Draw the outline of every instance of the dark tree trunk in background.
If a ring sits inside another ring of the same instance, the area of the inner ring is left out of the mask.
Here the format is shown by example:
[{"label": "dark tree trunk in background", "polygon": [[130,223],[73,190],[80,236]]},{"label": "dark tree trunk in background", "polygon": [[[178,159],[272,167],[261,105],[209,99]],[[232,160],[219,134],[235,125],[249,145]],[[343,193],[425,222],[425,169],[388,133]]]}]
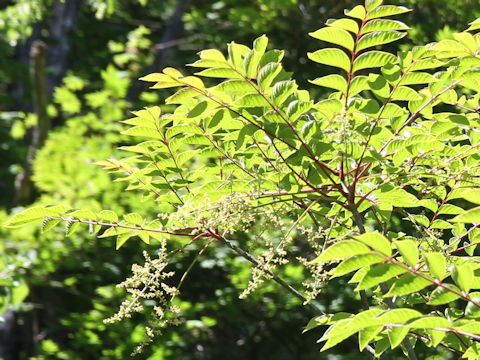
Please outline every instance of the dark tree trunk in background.
[{"label": "dark tree trunk in background", "polygon": [[14,312],[10,310],[6,310],[2,315],[4,321],[0,323],[0,358],[6,360],[17,360],[18,356],[20,341],[17,330],[16,323],[16,317]]},{"label": "dark tree trunk in background", "polygon": [[[156,72],[160,72],[162,69],[171,64],[177,50],[177,46],[161,46],[162,44],[171,43],[179,39],[183,36],[184,30],[183,16],[189,8],[189,0],[178,0],[175,7],[174,12],[171,18],[163,36],[162,41],[156,49],[153,63],[149,66],[145,72],[145,74]],[[130,88],[128,98],[133,101],[137,100],[141,92],[145,90],[148,86],[138,81],[135,81]]]},{"label": "dark tree trunk in background", "polygon": [[68,55],[70,48],[68,33],[76,28],[77,24],[79,10],[83,0],[55,0],[53,8],[52,18],[50,24],[50,37],[51,43],[49,46],[49,52],[47,61],[48,67],[52,70],[52,74],[48,77],[48,94],[51,95],[55,87],[60,85],[69,67],[68,60]]},{"label": "dark tree trunk in background", "polygon": [[50,127],[50,120],[47,114],[48,99],[45,69],[46,65],[46,45],[42,41],[37,40],[32,45],[30,53],[30,70],[31,82],[34,106],[34,111],[37,117],[37,124],[31,130],[32,139],[29,147],[26,162],[23,171],[17,177],[15,183],[15,194],[14,205],[23,205],[28,204],[32,201],[33,191],[33,184],[31,179],[32,171],[32,162],[38,149],[42,147],[44,143]]},{"label": "dark tree trunk in background", "polygon": [[[31,180],[32,170],[32,162],[38,149],[42,147],[50,128],[50,121],[46,111],[49,99],[53,92],[55,87],[60,85],[69,67],[68,60],[68,55],[70,48],[68,33],[76,28],[79,10],[83,0],[55,0],[50,23],[49,36],[50,44],[47,55],[45,43],[34,39],[31,46],[30,61],[31,87],[35,113],[37,117],[37,124],[31,131],[32,137],[24,169],[17,177],[15,183],[15,192],[14,205],[22,205],[29,204],[33,199],[34,188]],[[25,48],[19,47],[19,56],[25,57]],[[45,69],[47,65],[51,73],[47,78]],[[33,34],[38,38],[38,30]],[[25,92],[26,89],[18,89]]]},{"label": "dark tree trunk in background", "polygon": [[[184,32],[184,24],[182,19],[184,14],[187,10],[189,5],[189,0],[178,0],[173,14],[170,20],[162,39],[162,43],[166,43],[171,41],[176,40],[182,37]],[[149,67],[149,72],[156,72],[160,71],[170,63],[171,63],[174,56],[177,48],[175,47],[162,48],[160,47],[155,53],[153,64]]]},{"label": "dark tree trunk in background", "polygon": [[15,48],[15,59],[19,64],[15,72],[15,78],[10,87],[9,92],[12,97],[14,104],[14,108],[20,111],[29,112],[33,112],[33,106],[29,100],[30,88],[29,89],[30,82],[28,76],[28,72],[30,57],[30,50],[34,42],[39,39],[42,28],[42,23],[37,23],[32,26],[32,35],[26,40],[17,44]]}]

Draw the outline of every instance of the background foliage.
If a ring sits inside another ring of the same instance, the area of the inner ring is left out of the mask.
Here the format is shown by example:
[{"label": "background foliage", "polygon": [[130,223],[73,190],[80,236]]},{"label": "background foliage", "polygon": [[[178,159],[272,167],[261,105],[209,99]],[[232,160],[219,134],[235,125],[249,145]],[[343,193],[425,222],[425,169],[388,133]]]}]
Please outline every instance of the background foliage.
[{"label": "background foliage", "polygon": [[[42,39],[47,43],[49,51],[48,71],[49,115],[54,125],[44,146],[37,154],[34,165],[37,195],[30,200],[36,204],[63,203],[69,206],[97,210],[108,207],[121,213],[136,212],[154,216],[160,209],[145,206],[134,193],[124,192],[122,183],[112,183],[109,175],[98,170],[92,163],[114,156],[126,156],[115,147],[128,145],[131,140],[119,133],[128,112],[142,107],[163,103],[162,94],[149,92],[135,79],[150,72],[158,71],[167,64],[180,68],[196,59],[195,53],[205,48],[222,48],[229,40],[249,44],[261,33],[267,33],[273,48],[287,49],[284,68],[295,73],[300,86],[306,86],[308,80],[329,72],[328,68],[311,65],[305,54],[318,48],[307,36],[330,18],[342,17],[343,8],[352,8],[355,2],[324,1],[304,3],[296,1],[252,1],[240,6],[234,1],[190,3],[186,2],[120,1],[71,1],[69,7],[60,1],[16,1],[2,4],[0,12],[0,50],[4,55],[0,60],[0,106],[2,155],[1,160],[2,222],[10,212],[20,211],[13,202],[14,179],[24,165],[31,128],[35,124],[28,75],[28,51],[34,39]],[[21,357],[77,359],[98,358],[127,358],[143,335],[144,318],[139,316],[119,325],[103,325],[102,320],[112,315],[124,294],[114,286],[128,275],[131,263],[142,262],[141,249],[156,250],[136,242],[129,242],[117,252],[111,239],[103,239],[76,232],[65,239],[61,228],[40,236],[37,227],[26,227],[14,232],[2,228],[0,272],[2,284],[2,309],[14,317],[13,324],[6,322],[3,332],[13,331],[14,342],[4,343],[1,354],[5,359]],[[167,330],[160,341],[149,348],[141,358],[217,359],[226,354],[239,358],[313,359],[319,357],[315,341],[320,333],[309,332],[302,336],[298,335],[313,313],[303,310],[300,303],[274,285],[267,282],[245,300],[237,300],[249,280],[248,264],[233,257],[226,251],[209,250],[190,275],[182,295],[185,325]],[[480,14],[477,2],[437,1],[391,1],[414,9],[400,18],[411,25],[409,40],[401,40],[404,50],[414,44],[449,38]],[[340,278],[337,285],[324,292],[319,300],[327,312],[357,310],[357,300]],[[343,359],[369,357],[355,352],[356,345],[329,350]],[[290,265],[283,270],[299,284],[303,278],[300,268]],[[177,267],[185,268],[193,259],[198,248],[188,250]],[[428,355],[424,348],[419,356],[425,359]],[[318,86],[315,90],[320,96],[324,90]]]}]

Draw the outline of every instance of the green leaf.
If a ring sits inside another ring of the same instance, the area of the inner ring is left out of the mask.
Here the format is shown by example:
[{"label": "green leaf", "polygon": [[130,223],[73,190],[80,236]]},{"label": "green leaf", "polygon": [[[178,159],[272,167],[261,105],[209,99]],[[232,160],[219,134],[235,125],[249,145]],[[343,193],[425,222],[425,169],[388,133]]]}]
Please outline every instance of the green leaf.
[{"label": "green leaf", "polygon": [[12,287],[11,290],[11,302],[13,306],[18,306],[26,299],[29,294],[29,288],[27,284],[24,280],[23,280],[18,283],[18,285]]},{"label": "green leaf", "polygon": [[142,225],[144,222],[142,216],[137,213],[131,213],[123,216],[123,217],[126,221],[135,225],[142,226]]},{"label": "green leaf", "polygon": [[265,34],[261,36],[254,40],[253,44],[253,48],[263,56],[264,52],[265,53],[268,43],[269,40],[267,36]]},{"label": "green leaf", "polygon": [[192,124],[193,125],[181,125],[173,126],[168,129],[165,134],[165,138],[168,139],[172,139],[175,135],[180,134],[184,135],[197,134],[203,134],[201,130],[196,126]]},{"label": "green leaf", "polygon": [[251,50],[247,54],[244,59],[244,68],[247,78],[254,79],[257,77],[258,71],[258,66],[261,58],[263,54],[262,54],[255,50]]},{"label": "green leaf", "polygon": [[[371,91],[377,96],[382,99],[386,99],[390,96],[391,91],[390,87],[386,80],[381,75],[375,74],[370,74],[368,78],[368,84],[370,88]],[[389,115],[384,115],[385,109],[385,107],[382,111],[382,115],[386,117]],[[386,104],[389,105],[394,105],[392,104]]]},{"label": "green leaf", "polygon": [[353,318],[345,319],[340,321],[333,325],[326,331],[324,335],[319,341],[327,341],[320,351],[323,351],[332,347],[346,339],[362,329],[366,327],[367,324],[373,324],[372,319],[382,311],[379,309],[370,309],[362,312],[358,314]]},{"label": "green leaf", "polygon": [[274,104],[278,106],[284,103],[286,99],[296,91],[298,87],[296,83],[294,81],[286,80],[285,81],[281,81],[276,83],[273,88],[272,92],[272,96],[274,100]]},{"label": "green leaf", "polygon": [[418,248],[416,243],[411,240],[401,240],[393,242],[397,248],[404,259],[407,263],[407,264],[413,268],[415,267],[418,262],[419,254]]},{"label": "green leaf", "polygon": [[318,30],[314,32],[309,33],[310,36],[317,39],[338,45],[343,47],[350,51],[352,51],[354,47],[354,41],[351,34],[344,30],[339,28],[331,27],[326,27]]},{"label": "green leaf", "polygon": [[325,87],[337,90],[345,94],[347,89],[347,82],[343,76],[335,74],[331,74],[333,75],[328,75],[314,80],[309,82],[316,85]]},{"label": "green leaf", "polygon": [[373,10],[379,6],[383,3],[383,0],[366,0],[365,3],[365,7],[368,13],[369,12]]},{"label": "green leaf", "polygon": [[100,219],[110,221],[116,223],[118,223],[118,217],[116,213],[112,211],[108,210],[103,210],[96,214],[98,219]]},{"label": "green leaf", "polygon": [[395,295],[407,295],[419,291],[432,284],[432,282],[421,277],[417,275],[408,273],[404,275],[398,280],[394,283],[390,290],[384,297],[391,297]]},{"label": "green leaf", "polygon": [[307,102],[299,100],[293,100],[289,105],[286,111],[286,114],[291,123],[295,121],[302,115],[306,112],[313,106],[313,102]]},{"label": "green leaf", "polygon": [[60,220],[48,218],[44,218],[43,223],[42,221],[42,226],[41,230],[43,234],[44,233],[58,225],[60,222]]},{"label": "green leaf", "polygon": [[411,10],[405,7],[401,6],[388,5],[384,5],[378,7],[369,13],[366,20],[370,20],[376,18],[384,17],[401,14],[404,13],[411,11]]},{"label": "green leaf", "polygon": [[349,283],[359,283],[366,273],[368,272],[369,268],[370,267],[365,267],[361,268],[357,271],[355,273],[350,279],[348,282]]},{"label": "green leaf", "polygon": [[355,76],[352,81],[350,85],[349,93],[352,97],[353,96],[361,92],[362,91],[369,90],[370,88],[368,82],[368,78],[365,76],[361,75],[359,76]]},{"label": "green leaf", "polygon": [[264,90],[271,85],[272,82],[282,69],[281,65],[277,63],[269,63],[261,68],[258,75],[258,85],[259,83],[261,89]]},{"label": "green leaf", "polygon": [[190,86],[197,89],[204,89],[205,87],[205,86],[202,80],[199,78],[195,76],[188,76],[180,79],[180,80],[182,83]]},{"label": "green leaf", "polygon": [[131,233],[129,232],[128,232],[117,236],[116,244],[116,248],[117,250],[122,246],[124,245],[127,240],[131,237]]},{"label": "green leaf", "polygon": [[446,54],[445,56],[441,56],[448,58],[468,55],[468,49],[462,44],[457,41],[449,39],[446,39],[434,44],[433,49],[435,51],[441,52],[445,52]]},{"label": "green leaf", "polygon": [[121,132],[121,133],[125,135],[134,136],[145,137],[153,139],[163,139],[163,136],[158,131],[158,130],[147,127],[136,126],[131,128],[130,128]]},{"label": "green leaf", "polygon": [[393,20],[385,19],[377,19],[366,22],[366,24],[362,29],[363,34],[370,32],[377,31],[406,30],[411,29],[407,25],[402,22]]},{"label": "green leaf", "polygon": [[388,338],[386,337],[382,338],[375,344],[375,356],[379,358],[386,350],[390,348],[390,342]]},{"label": "green leaf", "polygon": [[370,268],[370,269],[364,276],[357,286],[356,291],[364,290],[372,287],[377,286],[381,283],[386,281],[396,276],[406,272],[404,268],[393,264],[387,263],[385,264],[379,264]]},{"label": "green leaf", "polygon": [[211,90],[227,93],[233,97],[237,97],[253,91],[254,89],[251,84],[243,79],[242,80],[236,79],[232,79],[234,80],[229,80],[225,81],[210,89]]},{"label": "green leaf", "polygon": [[471,34],[467,32],[464,32],[460,33],[454,33],[453,35],[454,39],[461,43],[473,54],[475,54],[478,49],[479,45],[478,40],[474,38],[475,37]]},{"label": "green leaf", "polygon": [[354,62],[352,72],[355,72],[364,69],[369,68],[382,67],[388,63],[392,63],[396,61],[396,57],[393,55],[386,52],[378,51],[370,51],[360,55]]},{"label": "green leaf", "polygon": [[68,210],[68,208],[63,206],[53,206],[49,207],[33,207],[25,210],[15,215],[6,222],[3,226],[11,228],[19,227],[31,222],[37,221],[46,217],[57,217],[64,212]]},{"label": "green leaf", "polygon": [[385,44],[393,42],[398,40],[407,35],[403,32],[393,31],[375,31],[365,34],[367,35],[362,36],[357,45],[356,51],[360,51],[367,48]]},{"label": "green leaf", "polygon": [[400,345],[407,335],[408,335],[409,329],[408,327],[394,327],[396,328],[392,328],[388,334],[388,336],[390,343],[391,348],[393,349]]},{"label": "green leaf", "polygon": [[410,321],[406,325],[411,329],[421,329],[442,328],[451,328],[452,324],[446,318],[438,316],[426,316]]},{"label": "green leaf", "polygon": [[383,326],[370,326],[372,327],[367,327],[359,331],[359,347],[360,351],[363,351],[367,345],[373,341],[379,333],[383,330]]},{"label": "green leaf", "polygon": [[452,272],[452,278],[462,291],[468,293],[473,283],[474,279],[474,275],[472,266],[467,263],[462,265],[455,265],[454,269]]},{"label": "green leaf", "polygon": [[75,211],[68,213],[68,217],[79,218],[87,220],[97,220],[97,218],[96,214],[89,210],[75,210]]},{"label": "green leaf", "polygon": [[469,360],[476,360],[480,358],[480,345],[477,343],[475,343],[469,347],[465,352],[462,357],[463,358],[465,358]]},{"label": "green leaf", "polygon": [[322,325],[331,325],[341,320],[351,318],[353,314],[342,312],[337,312],[339,313],[331,314],[326,314],[318,316],[310,320],[306,327],[303,331],[302,333],[304,333],[312,329]]},{"label": "green leaf", "polygon": [[366,15],[366,11],[365,7],[361,5],[358,5],[353,8],[354,9],[349,10],[345,10],[345,15],[362,20],[364,19]]},{"label": "green leaf", "polygon": [[201,116],[207,109],[209,105],[210,104],[206,101],[202,101],[197,104],[187,112],[187,118],[192,119]]},{"label": "green leaf", "polygon": [[378,315],[374,321],[378,324],[402,324],[410,320],[418,318],[423,314],[416,310],[407,308],[396,308],[398,309],[393,309],[385,311]]},{"label": "green leaf", "polygon": [[480,207],[477,207],[470,210],[468,210],[461,214],[450,220],[449,221],[456,223],[480,223]]},{"label": "green leaf", "polygon": [[446,337],[447,333],[443,331],[433,330],[427,330],[427,332],[430,336],[432,342],[432,346],[435,347],[439,345],[445,337]]},{"label": "green leaf", "polygon": [[354,236],[354,239],[361,242],[365,244],[371,248],[388,257],[391,257],[392,253],[391,244],[387,238],[377,231],[372,232],[368,232],[358,236]]},{"label": "green leaf", "polygon": [[245,141],[246,136],[247,136],[251,137],[258,129],[258,127],[253,124],[248,124],[242,128],[239,133],[237,141],[235,145],[236,150],[239,151],[242,147]]},{"label": "green leaf", "polygon": [[260,107],[270,106],[268,102],[264,97],[257,93],[250,93],[252,94],[248,94],[244,95],[237,100],[234,104],[237,106],[245,108]]},{"label": "green leaf", "polygon": [[246,55],[250,50],[247,46],[233,42],[232,42],[228,44],[228,60],[231,65],[242,75],[246,75],[243,71],[243,60]]},{"label": "green leaf", "polygon": [[449,199],[462,198],[472,203],[476,204],[480,204],[480,188],[457,188],[449,195]]},{"label": "green leaf", "polygon": [[432,58],[429,58],[425,59],[421,59],[416,61],[409,67],[409,71],[428,70],[434,69],[444,65],[445,64],[444,62],[437,59]]},{"label": "green leaf", "polygon": [[182,88],[179,90],[174,94],[166,99],[165,102],[167,104],[183,104],[183,102],[187,99],[193,98],[199,95],[200,94],[196,91],[190,88]]},{"label": "green leaf", "polygon": [[194,62],[195,63],[187,64],[192,67],[205,68],[230,68],[230,64],[214,60],[210,60],[206,59],[204,60],[201,59]]},{"label": "green leaf", "polygon": [[240,73],[236,70],[231,69],[227,68],[211,68],[195,73],[195,75],[203,76],[204,77],[221,78],[242,79],[244,78],[243,74]]},{"label": "green leaf", "polygon": [[261,60],[259,66],[262,67],[270,63],[280,63],[283,58],[285,53],[284,51],[276,50],[272,50],[268,51],[263,55]]},{"label": "green leaf", "polygon": [[431,224],[430,228],[433,229],[449,229],[453,228],[453,225],[443,220],[437,219]]},{"label": "green leaf", "polygon": [[202,50],[199,54],[200,59],[217,61],[221,63],[227,63],[227,61],[225,57],[219,50],[215,49],[205,49],[207,50]]},{"label": "green leaf", "polygon": [[480,29],[480,18],[477,18],[476,20],[468,24],[471,26],[467,29],[467,31],[471,31]]},{"label": "green leaf", "polygon": [[390,100],[412,101],[415,101],[422,100],[422,97],[414,90],[413,89],[406,86],[398,86],[393,93]]},{"label": "green leaf", "polygon": [[389,205],[397,207],[418,207],[418,202],[417,198],[413,195],[402,189],[398,188],[394,188],[390,186],[385,186],[380,189],[373,192],[373,194],[376,198],[379,203],[385,205]]},{"label": "green leaf", "polygon": [[423,255],[432,276],[440,281],[444,278],[446,270],[446,261],[445,257],[442,253],[438,252],[427,252],[423,254]]},{"label": "green leaf", "polygon": [[335,268],[330,271],[331,278],[339,277],[352,272],[358,269],[366,267],[384,261],[384,258],[377,255],[368,254],[362,255],[354,256],[345,260],[341,263]]},{"label": "green leaf", "polygon": [[432,75],[425,72],[410,72],[405,75],[401,80],[399,84],[400,85],[410,85],[429,84],[437,81],[437,79]]},{"label": "green leaf", "polygon": [[327,20],[326,25],[329,26],[346,30],[356,34],[358,33],[359,29],[358,23],[355,20],[342,18],[344,19],[331,19]]},{"label": "green leaf", "polygon": [[346,72],[350,72],[350,68],[351,66],[349,57],[345,53],[345,52],[340,49],[329,48],[325,49],[318,50],[313,53],[308,53],[309,60],[310,59],[315,62],[331,66],[340,68],[346,71]]},{"label": "green leaf", "polygon": [[360,242],[352,240],[344,240],[334,244],[328,248],[319,256],[311,262],[314,263],[325,262],[329,261],[342,259],[356,255],[366,254],[372,251],[365,245]]},{"label": "green leaf", "polygon": [[165,74],[161,73],[152,73],[150,74],[139,78],[139,80],[149,82],[171,83],[172,82],[178,86],[180,85],[177,81],[173,79],[169,76]]},{"label": "green leaf", "polygon": [[150,244],[150,233],[147,231],[140,230],[136,232],[136,235],[139,236],[142,241],[147,244]]}]

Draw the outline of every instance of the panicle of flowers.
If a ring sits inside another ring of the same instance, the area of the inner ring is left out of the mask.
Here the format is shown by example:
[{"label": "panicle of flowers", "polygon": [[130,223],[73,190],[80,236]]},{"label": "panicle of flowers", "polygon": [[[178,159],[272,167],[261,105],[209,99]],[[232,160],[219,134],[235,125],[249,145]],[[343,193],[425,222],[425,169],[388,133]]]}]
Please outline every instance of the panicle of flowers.
[{"label": "panicle of flowers", "polygon": [[288,253],[288,246],[293,242],[293,238],[290,234],[290,229],[286,225],[285,218],[279,214],[286,214],[281,210],[282,206],[270,206],[265,209],[263,214],[264,223],[260,224],[263,226],[279,232],[279,237],[272,234],[268,236],[262,237],[264,241],[263,248],[256,257],[258,265],[252,268],[251,277],[247,286],[239,297],[243,299],[257,289],[259,285],[263,283],[267,279],[271,278],[270,273],[274,271],[278,266],[287,264],[289,261],[287,257]]},{"label": "panicle of flowers", "polygon": [[[132,265],[132,271],[133,275],[121,283],[116,286],[125,289],[131,296],[127,299],[123,301],[117,313],[103,322],[107,323],[113,323],[132,316],[132,314],[144,311],[148,313],[149,324],[146,328],[147,341],[145,343],[151,342],[154,337],[162,332],[160,330],[168,325],[176,325],[180,322],[179,318],[180,310],[177,306],[173,305],[172,301],[179,291],[176,288],[167,284],[165,281],[173,276],[174,272],[165,270],[168,265],[167,259],[166,242],[163,242],[156,258],[152,259],[148,253],[144,250],[145,263],[142,265],[136,264]],[[140,344],[136,351],[140,351],[145,344]]]},{"label": "panicle of flowers", "polygon": [[230,196],[226,196],[221,201],[217,202],[215,207],[208,206],[197,213],[197,220],[199,224],[202,224],[202,229],[219,229],[224,235],[232,234],[239,231],[247,231],[255,221],[255,213],[251,209],[250,201],[246,198],[241,198]]},{"label": "panicle of flowers", "polygon": [[302,257],[297,257],[297,259],[305,268],[310,274],[301,284],[305,287],[305,291],[304,295],[306,299],[306,304],[309,303],[316,298],[321,291],[324,284],[328,279],[328,273],[324,268],[324,264],[320,263],[311,264],[311,259],[312,260],[321,253],[323,247],[327,237],[326,231],[322,228],[318,228],[311,226],[299,226],[298,229],[302,234],[311,248],[313,248],[314,256],[310,258]]}]

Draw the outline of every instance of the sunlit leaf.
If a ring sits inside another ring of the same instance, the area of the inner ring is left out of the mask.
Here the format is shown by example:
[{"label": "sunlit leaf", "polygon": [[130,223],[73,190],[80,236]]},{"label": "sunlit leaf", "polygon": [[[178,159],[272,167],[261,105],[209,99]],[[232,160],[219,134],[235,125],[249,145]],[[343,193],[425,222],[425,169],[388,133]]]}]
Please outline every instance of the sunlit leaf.
[{"label": "sunlit leaf", "polygon": [[356,255],[366,254],[372,251],[365,245],[360,242],[352,240],[345,240],[334,244],[328,248],[318,257],[311,262],[314,263],[325,262],[335,260],[342,259]]},{"label": "sunlit leaf", "polygon": [[351,34],[350,34],[345,30],[339,28],[331,27],[325,27],[313,32],[309,33],[310,36],[317,39],[338,45],[343,47],[348,50],[352,51],[354,47],[354,40]]},{"label": "sunlit leaf", "polygon": [[311,60],[322,64],[340,68],[348,72],[349,72],[351,67],[350,60],[343,50],[338,49],[329,48],[325,49],[317,50],[316,52],[307,54]]}]

